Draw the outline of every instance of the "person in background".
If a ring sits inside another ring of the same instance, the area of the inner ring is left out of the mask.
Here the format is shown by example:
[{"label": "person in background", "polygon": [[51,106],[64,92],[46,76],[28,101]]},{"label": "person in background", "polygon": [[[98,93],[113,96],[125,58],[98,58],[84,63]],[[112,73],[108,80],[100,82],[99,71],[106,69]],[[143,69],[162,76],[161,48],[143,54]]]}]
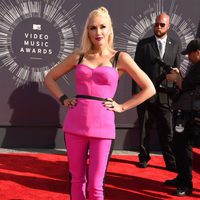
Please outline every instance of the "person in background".
[{"label": "person in background", "polygon": [[[130,55],[125,52],[118,52],[113,49],[113,40],[114,36],[112,22],[108,10],[104,6],[91,11],[86,21],[82,37],[80,50],[76,50],[71,54],[60,64],[50,70],[45,79],[45,84],[58,101],[69,108],[63,125],[63,129],[65,133],[65,138],[69,164],[69,171],[71,179],[71,200],[86,200],[86,186],[88,184],[89,200],[104,200],[103,186],[104,178],[109,158],[112,140],[115,140],[115,126],[114,113],[117,112],[121,113],[135,107],[156,93],[153,84],[145,73],[139,68]],[[133,80],[138,84],[141,89],[139,93],[135,95],[124,103],[118,103],[113,100],[117,87],[119,78],[125,73],[128,73]],[[56,81],[63,76],[68,73],[75,68],[76,90],[76,97],[72,98],[67,97],[58,85]],[[89,155],[89,160],[88,179],[86,175],[87,159]]]},{"label": "person in background", "polygon": [[[200,113],[200,38],[193,40],[188,44],[186,50],[182,51],[183,56],[187,54],[189,59],[192,64],[186,74],[185,78],[182,77],[178,69],[172,70],[170,74],[167,75],[167,80],[174,82],[178,87],[180,91],[176,101],[172,105],[173,110],[174,108],[173,117],[174,136],[173,141],[173,147],[177,165],[178,174],[175,179],[165,181],[165,185],[173,186],[177,187],[174,193],[177,196],[183,196],[192,194],[193,189],[192,176],[192,166],[193,158],[192,147],[195,137],[199,131],[200,126],[199,122],[200,116],[197,114]],[[192,98],[194,97],[190,95],[195,95],[198,94],[198,99]],[[195,104],[197,104],[197,108],[195,110]]]},{"label": "person in background", "polygon": [[[170,89],[173,89],[173,85],[166,80],[166,75],[169,71],[169,67],[178,67],[180,64],[180,44],[168,36],[168,32],[170,28],[170,17],[165,13],[161,13],[156,17],[154,27],[154,35],[150,37],[143,39],[139,41],[136,50],[135,57],[135,61],[141,68],[150,78],[154,84],[157,92],[154,96],[138,106],[137,108],[139,128],[140,140],[139,155],[139,163],[137,167],[146,168],[150,159],[150,134],[155,123],[157,133],[166,167],[166,169],[172,171],[176,171],[176,164],[174,156],[172,151],[171,144],[173,135],[172,128],[172,116],[170,111],[171,99],[170,92],[169,94]],[[137,93],[139,88],[138,88],[133,81],[133,93]]]}]

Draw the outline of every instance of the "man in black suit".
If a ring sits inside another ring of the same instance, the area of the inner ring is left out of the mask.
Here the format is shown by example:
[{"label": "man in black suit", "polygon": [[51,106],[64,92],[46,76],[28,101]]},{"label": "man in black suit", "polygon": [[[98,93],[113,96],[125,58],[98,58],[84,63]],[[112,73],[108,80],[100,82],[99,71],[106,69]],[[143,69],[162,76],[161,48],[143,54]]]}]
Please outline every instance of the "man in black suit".
[{"label": "man in black suit", "polygon": [[169,108],[171,101],[169,94],[166,90],[173,87],[170,82],[166,81],[165,76],[167,72],[166,67],[159,62],[161,59],[167,66],[174,67],[180,67],[180,45],[171,38],[167,34],[170,27],[170,17],[165,13],[160,13],[156,18],[154,26],[154,35],[148,38],[140,40],[137,46],[135,56],[135,60],[138,65],[145,71],[152,81],[157,89],[157,93],[151,98],[142,104],[137,107],[138,118],[139,124],[140,138],[139,167],[143,168],[147,167],[147,163],[150,159],[149,143],[150,139],[150,132],[153,124],[155,123],[162,152],[167,169],[171,171],[176,171],[176,166],[175,159],[172,152],[171,145],[173,135],[172,132],[172,116]]},{"label": "man in black suit", "polygon": [[180,90],[180,93],[176,101],[174,101],[172,105],[173,111],[174,133],[173,144],[174,154],[176,159],[177,167],[178,174],[175,179],[165,181],[165,184],[168,185],[177,187],[174,193],[177,196],[183,196],[192,194],[193,189],[192,176],[192,166],[193,160],[192,145],[194,140],[199,133],[200,125],[200,115],[199,117],[200,109],[200,39],[193,39],[188,45],[186,49],[181,53],[184,55],[188,54],[188,58],[193,65],[189,67],[189,68],[184,79],[181,76],[178,69],[171,71],[171,73],[167,75],[167,79],[176,83],[176,84]]}]

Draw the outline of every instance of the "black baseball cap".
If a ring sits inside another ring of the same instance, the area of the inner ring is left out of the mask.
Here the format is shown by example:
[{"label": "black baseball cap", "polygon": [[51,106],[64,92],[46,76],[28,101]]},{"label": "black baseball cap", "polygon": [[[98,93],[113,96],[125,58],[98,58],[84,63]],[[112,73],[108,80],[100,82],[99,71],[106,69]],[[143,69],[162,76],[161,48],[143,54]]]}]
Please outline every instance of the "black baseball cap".
[{"label": "black baseball cap", "polygon": [[200,50],[200,38],[196,39],[195,39],[189,42],[189,44],[188,44],[186,49],[180,53],[183,55],[185,55],[195,51]]}]

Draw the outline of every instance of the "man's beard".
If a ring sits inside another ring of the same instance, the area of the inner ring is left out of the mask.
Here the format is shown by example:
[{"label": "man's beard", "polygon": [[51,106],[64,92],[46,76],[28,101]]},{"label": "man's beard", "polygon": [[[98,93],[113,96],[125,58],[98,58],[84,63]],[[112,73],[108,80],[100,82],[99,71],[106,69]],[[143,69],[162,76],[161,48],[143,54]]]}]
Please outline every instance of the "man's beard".
[{"label": "man's beard", "polygon": [[154,33],[158,38],[162,38],[165,34],[166,35],[167,32],[165,31],[166,32],[154,31]]}]

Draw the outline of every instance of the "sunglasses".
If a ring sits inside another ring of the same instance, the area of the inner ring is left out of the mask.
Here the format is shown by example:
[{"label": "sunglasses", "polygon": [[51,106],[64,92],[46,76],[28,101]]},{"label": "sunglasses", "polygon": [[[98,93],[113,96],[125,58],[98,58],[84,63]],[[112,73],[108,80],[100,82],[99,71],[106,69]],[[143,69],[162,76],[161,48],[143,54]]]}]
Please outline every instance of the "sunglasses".
[{"label": "sunglasses", "polygon": [[159,27],[159,26],[163,28],[165,27],[165,23],[155,23],[155,27]]}]

